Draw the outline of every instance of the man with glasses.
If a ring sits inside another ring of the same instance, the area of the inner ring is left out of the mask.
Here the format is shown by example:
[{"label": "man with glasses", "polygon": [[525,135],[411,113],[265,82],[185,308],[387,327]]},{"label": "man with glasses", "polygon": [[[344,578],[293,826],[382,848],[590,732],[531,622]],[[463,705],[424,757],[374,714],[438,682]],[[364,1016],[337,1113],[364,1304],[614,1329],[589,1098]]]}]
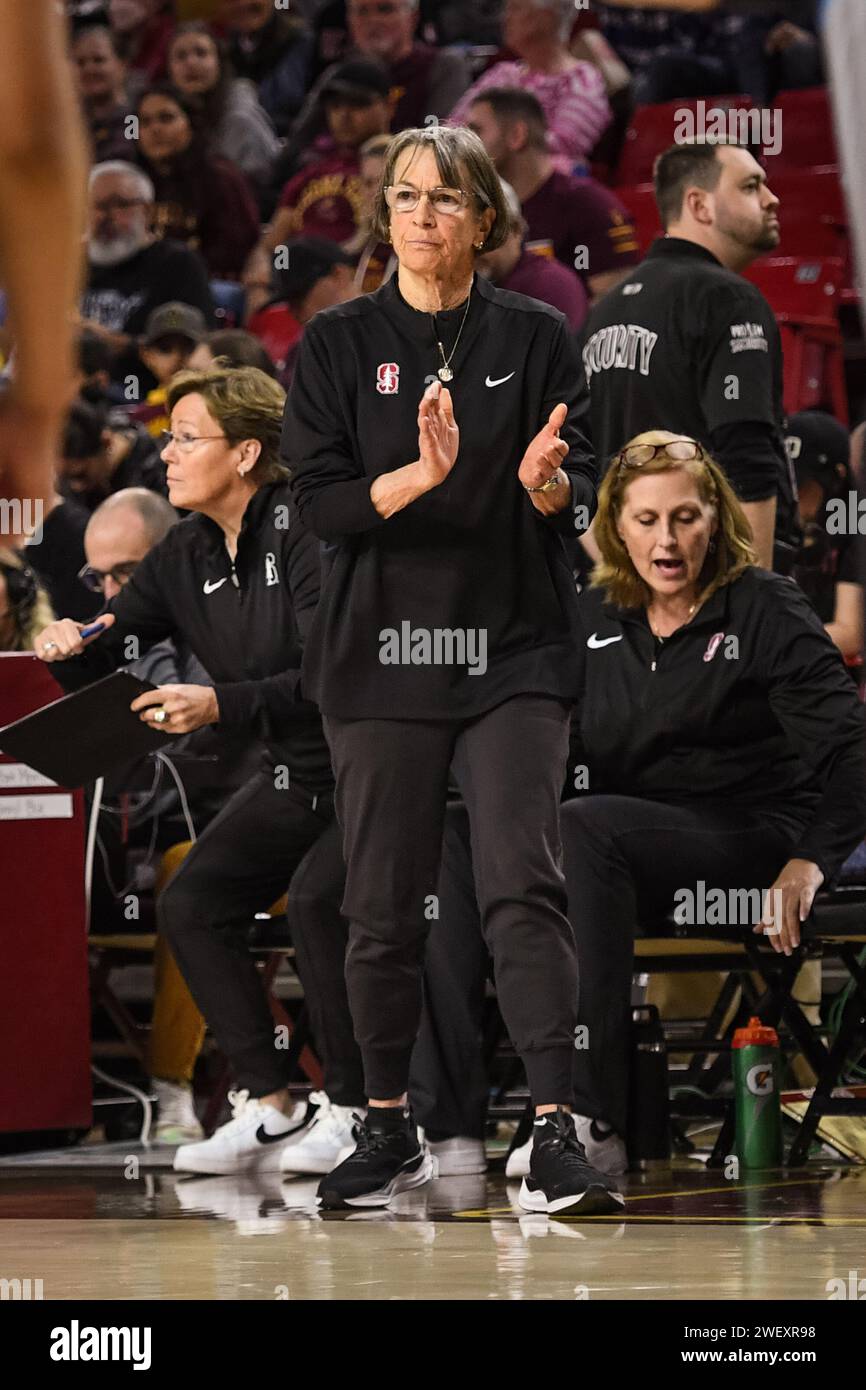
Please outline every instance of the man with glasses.
[{"label": "man with glasses", "polygon": [[470,85],[471,75],[465,55],[461,50],[435,47],[416,38],[419,16],[418,0],[348,0],[346,11],[351,48],[360,56],[383,63],[388,69],[395,104],[392,127],[396,132],[408,127],[423,126],[430,115],[444,120]]},{"label": "man with glasses", "polygon": [[113,351],[112,378],[122,389],[126,403],[142,402],[156,381],[139,356],[138,341],[152,312],[163,304],[177,300],[199,309],[210,326],[214,321],[214,311],[205,264],[198,253],[172,240],[155,240],[149,226],[155,189],[147,175],[130,162],[110,161],[95,165],[89,177],[90,202],[87,244],[88,276],[81,307],[82,326],[101,335]]}]

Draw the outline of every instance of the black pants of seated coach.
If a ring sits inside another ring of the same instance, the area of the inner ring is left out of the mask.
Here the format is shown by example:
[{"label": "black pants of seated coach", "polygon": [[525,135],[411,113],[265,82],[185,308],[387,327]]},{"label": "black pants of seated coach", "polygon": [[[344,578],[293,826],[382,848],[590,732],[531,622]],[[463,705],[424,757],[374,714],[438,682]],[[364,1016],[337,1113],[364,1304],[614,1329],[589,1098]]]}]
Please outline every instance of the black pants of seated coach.
[{"label": "black pants of seated coach", "polygon": [[[578,1022],[586,1028],[587,1047],[573,1050],[573,1105],[578,1113],[604,1120],[624,1136],[627,1124],[631,985],[634,939],[639,923],[670,912],[678,889],[696,892],[698,884],[725,889],[768,888],[790,856],[804,824],[779,807],[753,813],[710,805],[674,806],[630,797],[598,795],[572,801],[561,806],[564,866],[578,958]],[[481,1019],[487,960],[474,893],[468,826],[460,807],[448,810],[440,878],[440,919],[430,969],[448,972],[448,1014],[437,1018],[435,993],[413,1061],[413,1090],[433,1129],[445,1134],[481,1135],[483,1129],[487,1089],[480,1057]]]},{"label": "black pants of seated coach", "polygon": [[526,1065],[530,1088],[537,1103],[564,1102],[570,1093],[575,1017],[576,980],[574,941],[567,918],[559,826],[559,800],[567,751],[568,713],[566,703],[551,697],[524,694],[466,721],[324,720],[337,781],[336,804],[347,870],[343,912],[349,923],[346,977],[355,1033],[363,1059],[367,1095],[374,1099],[391,1099],[408,1089],[411,1056],[421,1021],[424,948],[430,927],[437,928],[438,875],[450,768],[460,788],[471,828],[475,885],[484,935],[494,961],[500,1006],[515,1047]]},{"label": "black pants of seated coach", "polygon": [[[299,786],[277,787],[271,770],[258,771],[234,794],[192,847],[186,859],[160,895],[157,906],[159,930],[164,933],[194,999],[234,1071],[238,1088],[248,1090],[253,1097],[269,1094],[286,1086],[286,1050],[277,1046],[274,1024],[247,939],[254,913],[266,910],[284,893],[300,861],[333,820],[333,793],[315,794]],[[336,1102],[341,1100],[343,1079],[339,1071],[332,1077],[328,1070],[329,1039],[315,983],[302,948],[295,958],[310,1010],[313,1033],[322,1054],[326,1087]],[[337,1059],[354,1047],[350,1031],[348,1044],[340,1035],[332,1048]],[[346,1006],[341,1018],[349,1019]]]}]

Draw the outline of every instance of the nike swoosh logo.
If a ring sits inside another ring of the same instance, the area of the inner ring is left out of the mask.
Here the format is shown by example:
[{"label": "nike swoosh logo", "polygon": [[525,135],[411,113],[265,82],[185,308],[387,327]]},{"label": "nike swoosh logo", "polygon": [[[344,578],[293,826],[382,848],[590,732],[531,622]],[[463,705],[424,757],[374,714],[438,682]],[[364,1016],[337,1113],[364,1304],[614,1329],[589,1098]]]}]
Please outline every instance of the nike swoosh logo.
[{"label": "nike swoosh logo", "polygon": [[203,588],[204,595],[209,595],[221,587],[225,583],[227,582],[227,578],[225,577],[217,581],[205,581]]},{"label": "nike swoosh logo", "polygon": [[275,1134],[271,1134],[265,1130],[263,1123],[257,1128],[255,1137],[258,1142],[265,1145],[271,1144],[285,1140],[293,1131],[286,1131]]},{"label": "nike swoosh logo", "polygon": [[599,639],[597,633],[593,633],[589,638],[587,642],[587,646],[592,649],[600,649],[622,640],[622,634],[604,639]]},{"label": "nike swoosh logo", "polygon": [[494,380],[488,375],[485,383],[487,387],[494,387],[504,383],[511,379],[515,375],[515,371],[512,371],[509,375],[499,379]]}]

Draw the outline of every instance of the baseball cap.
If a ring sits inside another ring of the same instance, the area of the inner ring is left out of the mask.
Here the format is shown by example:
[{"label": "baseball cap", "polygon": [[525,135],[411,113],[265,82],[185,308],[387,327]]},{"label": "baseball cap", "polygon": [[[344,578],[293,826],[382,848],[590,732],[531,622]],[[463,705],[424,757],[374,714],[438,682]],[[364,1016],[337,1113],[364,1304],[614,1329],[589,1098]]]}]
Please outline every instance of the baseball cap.
[{"label": "baseball cap", "polygon": [[370,102],[374,97],[388,98],[391,87],[390,78],[385,68],[377,63],[362,59],[353,59],[335,66],[325,78],[320,91],[320,98],[324,103],[330,96],[341,96],[356,100]]},{"label": "baseball cap", "polygon": [[143,346],[149,347],[162,338],[169,336],[185,337],[195,344],[199,343],[208,332],[208,327],[203,314],[198,308],[178,301],[169,301],[153,310],[147,319],[142,340]]},{"label": "baseball cap", "polygon": [[325,239],[312,237],[298,237],[287,240],[288,266],[276,272],[274,279],[277,296],[292,301],[302,300],[320,279],[329,274],[336,264],[354,266],[354,259],[336,243]]},{"label": "baseball cap", "polygon": [[789,415],[785,432],[785,446],[790,461],[794,467],[798,486],[810,479],[817,481],[827,496],[834,496],[850,482],[849,455],[850,444],[848,430],[831,415],[820,411],[806,411]]}]

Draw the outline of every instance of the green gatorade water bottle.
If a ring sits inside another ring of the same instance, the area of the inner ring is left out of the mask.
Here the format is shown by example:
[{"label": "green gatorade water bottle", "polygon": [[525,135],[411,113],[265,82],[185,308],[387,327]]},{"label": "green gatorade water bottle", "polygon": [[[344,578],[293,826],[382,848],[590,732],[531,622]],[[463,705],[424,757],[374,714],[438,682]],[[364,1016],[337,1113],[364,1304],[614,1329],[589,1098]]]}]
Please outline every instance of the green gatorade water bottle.
[{"label": "green gatorade water bottle", "polygon": [[779,1046],[777,1033],[773,1028],[762,1024],[758,1017],[752,1017],[747,1027],[736,1030],[732,1043],[732,1064],[735,1089],[736,1123],[736,1153],[744,1168],[755,1169],[780,1166],[782,1159],[782,1138],[779,1084]]}]

